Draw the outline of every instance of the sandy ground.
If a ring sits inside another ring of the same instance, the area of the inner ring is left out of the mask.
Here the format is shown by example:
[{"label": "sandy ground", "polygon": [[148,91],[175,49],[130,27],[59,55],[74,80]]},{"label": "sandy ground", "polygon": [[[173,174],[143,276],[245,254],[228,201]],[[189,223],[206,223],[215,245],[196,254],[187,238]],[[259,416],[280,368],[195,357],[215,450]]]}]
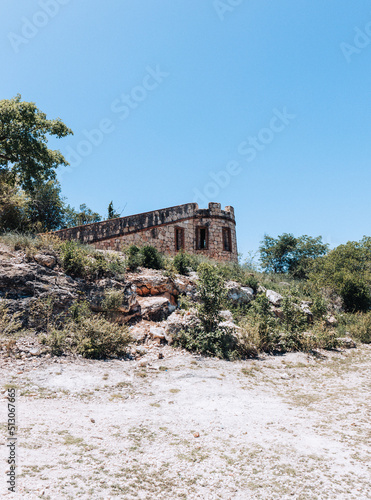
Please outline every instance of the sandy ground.
[{"label": "sandy ground", "polygon": [[2,390],[0,403],[1,425],[1,498],[8,498],[6,490],[6,435],[7,383],[18,386],[17,406],[18,422],[18,494],[9,494],[9,498],[90,499],[330,499],[371,499],[370,456],[371,430],[371,347],[365,346],[345,351],[323,353],[317,356],[296,353],[241,362],[229,362],[196,356],[166,347],[153,347],[137,361],[94,361],[66,358],[32,358],[21,361],[0,359]]}]

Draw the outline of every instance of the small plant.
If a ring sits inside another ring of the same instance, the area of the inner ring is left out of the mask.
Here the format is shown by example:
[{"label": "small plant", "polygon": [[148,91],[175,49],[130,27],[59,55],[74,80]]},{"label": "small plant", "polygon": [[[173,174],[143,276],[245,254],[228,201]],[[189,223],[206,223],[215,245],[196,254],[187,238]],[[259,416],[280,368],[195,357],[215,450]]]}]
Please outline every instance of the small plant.
[{"label": "small plant", "polygon": [[104,294],[104,298],[101,305],[103,310],[107,311],[116,311],[122,306],[124,298],[124,294],[123,291],[119,290],[106,290]]},{"label": "small plant", "polygon": [[51,347],[52,353],[56,355],[69,354],[79,354],[87,358],[98,359],[122,356],[126,353],[128,345],[132,340],[126,327],[110,322],[101,315],[93,315],[90,310],[89,305],[85,302],[81,302],[73,305],[69,311],[70,318],[66,323],[63,328],[52,327],[48,333],[42,337],[42,342]]},{"label": "small plant", "polygon": [[135,245],[131,245],[127,248],[126,252],[127,256],[127,266],[130,271],[135,271],[140,265],[141,267],[142,260],[140,250],[140,248]]},{"label": "small plant", "polygon": [[350,334],[351,337],[363,343],[371,344],[371,312],[366,313],[343,314],[340,319],[338,330],[341,336],[342,335]]},{"label": "small plant", "polygon": [[0,333],[5,336],[15,335],[22,327],[22,323],[19,319],[21,315],[20,313],[16,313],[12,314],[10,313],[5,301],[2,299],[0,299]]},{"label": "small plant", "polygon": [[140,251],[141,257],[142,255],[142,260],[141,265],[146,268],[155,269],[163,269],[164,265],[163,258],[159,251],[154,247],[149,245],[145,245],[147,246],[142,247]]},{"label": "small plant", "polygon": [[57,315],[55,309],[55,299],[51,296],[44,298],[40,298],[35,300],[31,302],[29,309],[29,325],[39,331],[47,331],[50,325],[54,325],[57,320]]},{"label": "small plant", "polygon": [[87,273],[88,262],[86,254],[78,243],[74,241],[67,241],[62,243],[60,247],[62,265],[65,273],[74,277],[85,277]]},{"label": "small plant", "polygon": [[184,252],[185,251],[181,251],[176,254],[176,255],[173,260],[173,264],[178,273],[184,275],[188,275],[190,266],[191,266],[191,259],[188,253]]},{"label": "small plant", "polygon": [[202,328],[208,333],[209,333],[216,329],[221,321],[220,311],[226,298],[226,291],[224,285],[223,279],[218,275],[217,268],[209,264],[205,263],[200,265],[198,270],[199,276],[199,281],[197,285],[200,300],[200,304],[198,308],[198,316],[200,320]]}]

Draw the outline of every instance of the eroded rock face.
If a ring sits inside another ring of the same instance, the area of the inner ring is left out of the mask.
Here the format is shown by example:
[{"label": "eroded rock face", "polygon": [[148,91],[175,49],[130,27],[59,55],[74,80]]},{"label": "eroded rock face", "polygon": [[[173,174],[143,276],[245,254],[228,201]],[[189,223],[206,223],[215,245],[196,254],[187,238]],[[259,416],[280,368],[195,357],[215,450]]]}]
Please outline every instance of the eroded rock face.
[{"label": "eroded rock face", "polygon": [[[10,313],[20,312],[22,322],[24,327],[34,326],[29,312],[35,307],[37,302],[51,298],[53,302],[53,313],[57,314],[65,312],[76,300],[87,300],[94,311],[101,312],[101,305],[105,292],[110,289],[123,291],[123,299],[122,306],[116,313],[125,315],[128,319],[138,314],[139,310],[135,288],[131,283],[124,283],[109,279],[91,282],[80,279],[74,279],[66,275],[55,261],[53,270],[45,264],[52,264],[52,260],[43,260],[40,253],[38,260],[44,264],[30,261],[18,254],[14,258],[0,259],[0,297],[6,300]],[[46,255],[47,258],[52,256]]]},{"label": "eroded rock face", "polygon": [[163,274],[163,272],[149,269],[143,269],[138,273],[134,273],[128,274],[128,279],[134,286],[135,284],[138,296],[143,297],[160,295],[166,297],[169,301],[171,305],[175,306],[177,303],[179,295],[183,294],[192,297],[194,297],[196,293],[196,289],[195,285],[189,277],[178,276],[174,279],[171,278]]}]

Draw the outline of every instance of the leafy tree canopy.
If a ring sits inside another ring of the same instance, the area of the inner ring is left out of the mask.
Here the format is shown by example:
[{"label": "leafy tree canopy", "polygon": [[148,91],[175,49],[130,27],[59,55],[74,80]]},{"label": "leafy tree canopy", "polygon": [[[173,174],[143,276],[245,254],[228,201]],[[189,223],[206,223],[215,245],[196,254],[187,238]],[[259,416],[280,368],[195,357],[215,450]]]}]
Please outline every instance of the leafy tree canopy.
[{"label": "leafy tree canopy", "polygon": [[314,282],[317,286],[331,288],[342,297],[346,309],[351,312],[358,311],[367,311],[371,306],[371,237],[364,237],[360,242],[348,242],[335,248],[327,255],[316,260],[310,273],[310,280]]},{"label": "leafy tree canopy", "polygon": [[324,255],[328,252],[328,245],[324,244],[320,236],[315,238],[305,235],[299,237],[295,237],[291,234],[285,233],[275,238],[265,235],[263,240],[259,249],[261,265],[266,272],[281,273],[287,273],[296,278],[306,278],[310,266],[314,259]]},{"label": "leafy tree canopy", "polygon": [[15,98],[0,100],[0,174],[6,175],[8,181],[14,183],[18,181],[20,185],[25,191],[30,192],[35,191],[36,185],[55,178],[55,171],[60,165],[69,165],[59,150],[52,150],[47,147],[48,135],[55,136],[61,138],[74,133],[60,119],[48,120],[45,113],[41,112],[33,102],[20,101],[22,96],[18,94]]},{"label": "leafy tree canopy", "polygon": [[66,206],[64,210],[64,227],[70,227],[79,226],[101,221],[103,219],[99,213],[93,211],[84,203],[79,206],[79,211],[77,211],[69,205]]}]

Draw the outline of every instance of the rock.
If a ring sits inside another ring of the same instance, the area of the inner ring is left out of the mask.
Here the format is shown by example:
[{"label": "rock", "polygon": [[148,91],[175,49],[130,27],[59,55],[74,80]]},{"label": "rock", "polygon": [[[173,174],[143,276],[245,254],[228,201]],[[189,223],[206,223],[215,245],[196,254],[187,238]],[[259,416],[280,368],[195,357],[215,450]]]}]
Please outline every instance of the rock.
[{"label": "rock", "polygon": [[228,299],[237,304],[246,304],[250,302],[254,297],[254,292],[252,288],[248,287],[242,287],[238,282],[232,281],[228,281],[225,283],[225,287],[227,290],[227,295]]},{"label": "rock", "polygon": [[34,260],[39,264],[45,266],[49,268],[53,268],[56,265],[57,261],[56,257],[52,255],[41,254],[37,254],[34,256]]},{"label": "rock", "polygon": [[272,305],[270,307],[271,310],[277,318],[283,319],[284,318],[284,314],[281,308],[276,307]]},{"label": "rock", "polygon": [[357,346],[355,342],[349,337],[343,337],[337,339],[339,347],[348,348],[356,348]]},{"label": "rock", "polygon": [[150,327],[150,332],[149,332],[152,339],[158,339],[162,340],[165,339],[165,328],[163,327],[154,326]]},{"label": "rock", "polygon": [[143,319],[154,321],[160,321],[168,317],[175,308],[175,306],[172,306],[167,298],[158,296],[152,297],[139,298],[138,301],[140,309],[140,314]]},{"label": "rock", "polygon": [[222,310],[224,311],[220,311],[220,315],[225,321],[229,321],[233,322],[233,317],[232,313],[228,310]]},{"label": "rock", "polygon": [[134,340],[138,342],[144,342],[149,332],[149,329],[144,325],[140,323],[138,323],[130,328],[129,331]]},{"label": "rock", "polygon": [[300,305],[300,309],[306,314],[309,316],[313,316],[313,314],[310,309],[309,307],[311,304],[311,302],[309,301],[302,301]]},{"label": "rock", "polygon": [[232,321],[224,321],[220,323],[219,322],[219,327],[226,328],[232,332],[237,338],[239,335],[243,330],[242,328],[238,326]]},{"label": "rock", "polygon": [[337,320],[334,315],[330,315],[326,317],[326,323],[331,326],[336,326],[338,322],[337,321]]},{"label": "rock", "polygon": [[37,348],[34,348],[29,350],[29,354],[33,356],[40,356],[42,354],[41,350]]},{"label": "rock", "polygon": [[199,323],[195,310],[183,311],[176,310],[168,317],[166,322],[163,322],[165,333],[165,337],[166,341],[170,344],[172,343],[174,338],[178,335],[181,330],[185,330],[188,326],[193,326]]},{"label": "rock", "polygon": [[266,290],[266,296],[269,302],[275,306],[278,307],[280,306],[283,299],[282,295],[272,290]]},{"label": "rock", "polygon": [[313,321],[313,314],[309,307],[310,306],[312,302],[308,301],[302,301],[299,307],[299,308],[307,317],[307,321],[310,323],[314,322]]},{"label": "rock", "polygon": [[199,432],[196,432],[193,434],[195,438],[199,438],[200,436]]},{"label": "rock", "polygon": [[257,291],[257,293],[263,293],[265,294],[267,290],[266,289],[266,288],[261,285],[259,285]]}]

